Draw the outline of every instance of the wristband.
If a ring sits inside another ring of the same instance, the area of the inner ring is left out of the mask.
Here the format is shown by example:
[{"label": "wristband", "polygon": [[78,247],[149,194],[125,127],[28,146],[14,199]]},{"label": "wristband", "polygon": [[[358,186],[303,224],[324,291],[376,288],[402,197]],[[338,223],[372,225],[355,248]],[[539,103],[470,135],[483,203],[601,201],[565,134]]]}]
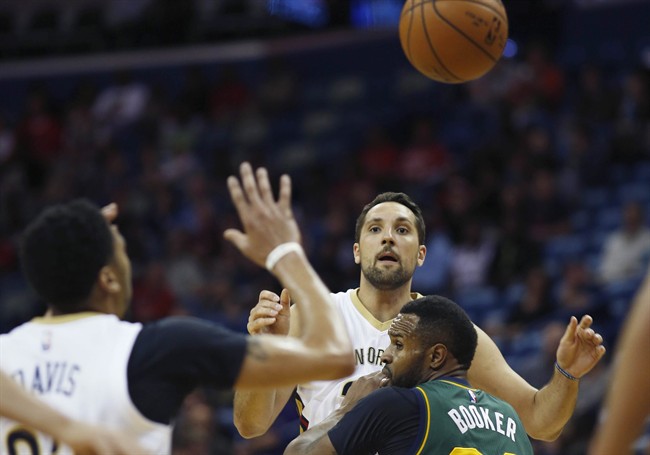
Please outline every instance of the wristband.
[{"label": "wristband", "polygon": [[579,378],[575,377],[565,370],[560,367],[558,362],[556,360],[555,364],[555,368],[564,376],[570,380],[575,381],[579,380]]},{"label": "wristband", "polygon": [[270,252],[266,258],[265,262],[265,266],[268,271],[272,271],[278,261],[288,254],[293,252],[303,254],[303,248],[299,243],[295,242],[287,242],[281,244],[277,246]]}]

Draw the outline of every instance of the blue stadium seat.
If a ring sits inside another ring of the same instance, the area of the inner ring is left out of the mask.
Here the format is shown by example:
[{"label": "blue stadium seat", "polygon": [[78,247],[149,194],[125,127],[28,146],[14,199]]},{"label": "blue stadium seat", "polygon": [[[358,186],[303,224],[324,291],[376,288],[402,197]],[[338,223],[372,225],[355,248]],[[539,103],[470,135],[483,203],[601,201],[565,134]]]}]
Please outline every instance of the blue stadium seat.
[{"label": "blue stadium seat", "polygon": [[641,283],[641,277],[637,278],[609,283],[602,288],[602,291],[605,298],[611,314],[620,321],[624,319],[628,311],[629,307],[636,292],[639,288]]},{"label": "blue stadium seat", "polygon": [[596,228],[602,230],[614,230],[621,226],[622,217],[621,208],[617,206],[609,206],[599,210],[596,216]]},{"label": "blue stadium seat", "polygon": [[621,203],[624,203],[632,201],[636,201],[644,204],[650,202],[650,177],[648,180],[641,182],[642,181],[625,184],[618,188],[618,197]]},{"label": "blue stadium seat", "polygon": [[636,164],[633,174],[633,178],[635,182],[650,184],[650,161],[644,162]]},{"label": "blue stadium seat", "polygon": [[581,200],[581,205],[589,209],[597,209],[609,205],[611,199],[610,190],[604,187],[596,187],[585,190],[583,194]]},{"label": "blue stadium seat", "polygon": [[495,288],[489,287],[475,287],[456,291],[454,295],[457,303],[465,310],[475,323],[479,324],[490,311],[498,309],[500,297],[499,293]]}]

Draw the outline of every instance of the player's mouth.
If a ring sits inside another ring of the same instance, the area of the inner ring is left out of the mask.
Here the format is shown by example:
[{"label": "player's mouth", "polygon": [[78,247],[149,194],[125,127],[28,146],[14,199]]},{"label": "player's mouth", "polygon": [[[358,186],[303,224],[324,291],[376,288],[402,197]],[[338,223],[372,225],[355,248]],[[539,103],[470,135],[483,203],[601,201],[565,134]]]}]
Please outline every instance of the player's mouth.
[{"label": "player's mouth", "polygon": [[390,371],[387,367],[382,368],[382,373],[385,377],[380,380],[380,383],[379,388],[388,386],[392,384],[392,375]]},{"label": "player's mouth", "polygon": [[377,255],[377,262],[386,263],[397,263],[399,262],[399,258],[396,254],[391,251],[385,251]]}]

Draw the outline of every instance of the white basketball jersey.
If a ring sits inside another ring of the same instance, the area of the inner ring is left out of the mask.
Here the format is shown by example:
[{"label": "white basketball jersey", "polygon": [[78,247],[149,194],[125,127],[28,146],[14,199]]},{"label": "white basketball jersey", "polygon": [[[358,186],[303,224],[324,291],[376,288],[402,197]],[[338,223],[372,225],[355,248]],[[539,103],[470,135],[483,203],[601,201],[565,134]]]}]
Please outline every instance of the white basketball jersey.
[{"label": "white basketball jersey", "polygon": [[[25,388],[62,413],[74,419],[123,432],[138,440],[142,447],[154,454],[169,454],[171,445],[171,427],[150,421],[140,414],[131,401],[127,381],[127,366],[134,342],[142,325],[120,321],[116,316],[93,313],[80,313],[50,318],[37,318],[16,328],[8,334],[0,336],[0,369],[11,376]],[[0,418],[0,454],[12,454],[41,455],[46,454],[67,455],[73,452],[48,436],[33,431],[5,418]]]},{"label": "white basketball jersey", "polygon": [[[335,305],[342,317],[353,345],[356,366],[353,374],[345,378],[331,381],[317,381],[301,385],[297,389],[298,397],[297,404],[301,414],[301,426],[303,430],[319,423],[340,406],[346,392],[352,382],[362,376],[378,371],[382,369],[381,356],[390,343],[388,332],[392,319],[383,323],[376,319],[363,305],[357,296],[357,289],[350,289],[349,291],[332,294]],[[412,294],[413,299],[421,297],[417,294]]]}]

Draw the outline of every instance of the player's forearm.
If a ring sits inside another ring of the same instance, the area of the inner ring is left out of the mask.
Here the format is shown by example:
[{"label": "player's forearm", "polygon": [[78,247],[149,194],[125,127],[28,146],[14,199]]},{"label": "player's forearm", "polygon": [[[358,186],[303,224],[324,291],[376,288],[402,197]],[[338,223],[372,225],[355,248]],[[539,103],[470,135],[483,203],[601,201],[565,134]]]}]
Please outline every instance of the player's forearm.
[{"label": "player's forearm", "polygon": [[317,455],[334,454],[336,453],[328,436],[328,432],[340,421],[348,410],[343,406],[330,414],[327,418],[317,425],[311,427],[291,442],[284,452],[284,455]]},{"label": "player's forearm", "polygon": [[233,417],[234,423],[240,435],[247,439],[260,436],[267,432],[287,402],[294,388],[283,388],[279,389],[256,391],[235,391],[233,407]]},{"label": "player's forearm", "polygon": [[284,287],[288,288],[294,300],[301,302],[302,309],[299,313],[299,325],[301,329],[301,338],[309,347],[318,347],[324,354],[329,353],[342,355],[342,365],[350,375],[353,366],[352,350],[350,341],[341,317],[335,310],[329,291],[304,255],[293,253],[284,257],[276,266],[273,271]]},{"label": "player's forearm", "polygon": [[532,438],[545,441],[552,441],[558,438],[566,424],[572,415],[576,404],[579,385],[579,381],[566,378],[555,369],[552,378],[545,386],[534,394],[529,411],[519,415],[528,433]]},{"label": "player's forearm", "polygon": [[4,374],[0,374],[0,395],[2,398],[0,401],[0,415],[19,422],[27,426],[49,434],[59,439],[68,427],[74,423],[71,420],[43,403],[23,390],[17,383]]}]

